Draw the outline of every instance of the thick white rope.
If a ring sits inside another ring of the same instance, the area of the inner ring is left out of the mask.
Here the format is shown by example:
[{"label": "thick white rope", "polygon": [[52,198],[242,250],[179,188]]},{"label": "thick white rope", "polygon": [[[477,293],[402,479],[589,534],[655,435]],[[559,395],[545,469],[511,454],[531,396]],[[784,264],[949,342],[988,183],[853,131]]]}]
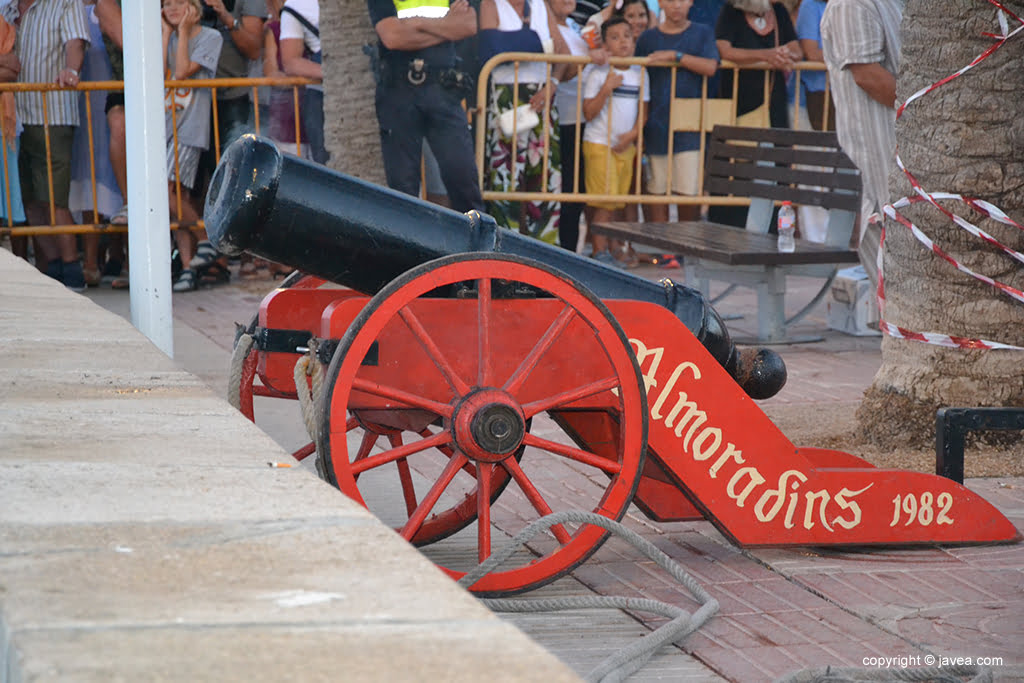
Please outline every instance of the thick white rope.
[{"label": "thick white rope", "polygon": [[718,611],[720,605],[685,570],[650,542],[621,524],[595,513],[580,511],[563,511],[540,518],[526,527],[501,549],[464,576],[458,583],[468,588],[500,565],[534,536],[554,525],[566,522],[584,523],[602,527],[628,542],[669,573],[687,588],[701,606],[692,614],[675,606],[655,600],[609,596],[588,596],[552,599],[481,599],[482,604],[495,611],[506,612],[532,612],[583,609],[626,609],[656,613],[669,617],[669,621],[629,646],[608,657],[586,676],[586,680],[606,683],[623,680],[643,666],[662,645],[680,640],[696,630]]},{"label": "thick white rope", "polygon": [[[319,417],[317,409],[322,399],[324,370],[317,357],[318,341],[312,337],[309,342],[308,352],[299,358],[294,367],[293,376],[297,395],[303,420],[308,434],[313,443],[319,443]],[[307,378],[311,378],[311,382],[307,382]]]}]

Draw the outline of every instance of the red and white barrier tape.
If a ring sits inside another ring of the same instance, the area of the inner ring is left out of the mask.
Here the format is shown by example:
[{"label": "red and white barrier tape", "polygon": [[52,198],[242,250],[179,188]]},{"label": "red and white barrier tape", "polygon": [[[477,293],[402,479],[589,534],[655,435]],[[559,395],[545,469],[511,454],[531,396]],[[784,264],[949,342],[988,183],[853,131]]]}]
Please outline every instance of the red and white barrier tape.
[{"label": "red and white barrier tape", "polygon": [[[994,246],[1024,265],[1024,254],[1006,246],[973,224],[938,204],[938,200],[955,200],[966,204],[977,212],[998,222],[1024,230],[1022,226],[989,202],[975,198],[966,198],[961,195],[941,192],[928,193],[905,166],[897,150],[896,161],[899,168],[904,172],[918,196],[902,198],[883,208],[884,214],[909,229],[916,239],[937,255],[964,273],[990,285],[1018,301],[1024,304],[1024,292],[972,270],[950,256],[912,222],[897,211],[922,200],[930,203],[957,225],[971,234]],[[889,336],[952,348],[1024,350],[1024,348],[1003,343],[930,332],[915,332],[892,324],[884,319],[884,292],[883,257],[885,234],[885,228],[883,223],[878,259],[878,299],[881,318],[879,328]],[[999,40],[962,69],[914,93],[896,110],[898,119],[908,105],[923,96],[948,83],[976,66],[1009,40],[1024,30],[1024,20],[1008,10],[997,0],[987,0],[998,9],[997,17],[1001,30],[999,34],[986,33],[982,35]],[[1008,15],[1021,24],[1010,33]],[[871,220],[879,220],[877,214]]]}]

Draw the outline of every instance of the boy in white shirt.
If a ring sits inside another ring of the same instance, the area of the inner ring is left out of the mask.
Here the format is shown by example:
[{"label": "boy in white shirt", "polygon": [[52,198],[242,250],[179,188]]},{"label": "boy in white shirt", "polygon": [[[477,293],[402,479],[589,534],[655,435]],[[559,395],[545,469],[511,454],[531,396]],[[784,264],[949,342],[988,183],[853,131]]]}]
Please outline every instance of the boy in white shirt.
[{"label": "boy in white shirt", "polygon": [[[629,194],[636,154],[636,143],[646,116],[646,107],[640,103],[649,101],[649,82],[645,70],[636,65],[623,69],[606,65],[593,67],[585,76],[582,112],[587,121],[582,145],[587,193],[597,195]],[[630,25],[622,17],[612,17],[601,26],[603,43],[610,57],[633,57],[634,39]],[[593,210],[592,223],[620,220],[625,203],[592,201],[587,204]],[[610,265],[618,264],[609,251],[607,237],[592,235],[593,258]]]}]

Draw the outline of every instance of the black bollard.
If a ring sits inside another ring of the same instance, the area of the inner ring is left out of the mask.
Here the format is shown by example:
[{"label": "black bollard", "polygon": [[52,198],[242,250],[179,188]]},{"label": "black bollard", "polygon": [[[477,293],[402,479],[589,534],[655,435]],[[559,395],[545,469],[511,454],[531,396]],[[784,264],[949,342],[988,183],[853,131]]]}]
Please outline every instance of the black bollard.
[{"label": "black bollard", "polygon": [[768,398],[782,389],[786,379],[785,363],[771,350],[753,348],[739,355],[720,317],[699,292],[666,279],[658,284],[497,226],[492,217],[472,211],[465,215],[280,152],[272,142],[249,134],[234,142],[224,153],[209,187],[204,217],[208,236],[224,254],[233,255],[246,251],[371,295],[405,271],[435,258],[472,251],[495,252],[535,259],[580,281],[601,298],[631,299],[655,303],[671,310],[753,398]]}]

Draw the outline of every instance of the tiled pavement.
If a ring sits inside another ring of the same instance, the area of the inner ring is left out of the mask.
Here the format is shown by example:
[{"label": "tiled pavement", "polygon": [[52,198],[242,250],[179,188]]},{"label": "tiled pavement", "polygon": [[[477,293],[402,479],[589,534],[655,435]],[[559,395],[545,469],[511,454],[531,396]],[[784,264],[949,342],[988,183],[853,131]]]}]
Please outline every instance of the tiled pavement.
[{"label": "tiled pavement", "polygon": [[[1003,660],[994,670],[999,681],[1024,680],[1024,545],[985,547],[872,550],[868,552],[810,549],[739,550],[707,522],[654,523],[632,507],[624,522],[686,568],[721,605],[721,611],[702,628],[676,646],[663,648],[632,680],[767,681],[803,669],[827,666],[864,666],[868,658],[904,658],[923,666],[929,657],[994,657]],[[772,402],[787,403],[838,402],[856,404],[880,363],[879,338],[855,338],[825,329],[823,307],[801,322],[796,331],[824,334],[825,342],[778,347],[789,367],[790,383]],[[249,288],[228,287],[175,296],[175,319],[183,328],[175,338],[179,361],[211,383],[223,386],[235,321],[247,322],[262,299]],[[586,673],[611,651],[629,644],[662,619],[607,610],[593,614],[577,612],[506,616],[580,673]],[[622,540],[612,539],[571,575],[532,593],[528,597],[600,594],[656,598],[692,610],[697,606],[686,590]],[[1002,510],[1020,528],[1024,528],[1024,478],[969,480],[968,485]],[[564,498],[595,486],[584,474],[566,466],[536,481],[544,496]],[[747,313],[747,318],[729,323],[736,333],[750,332],[754,296],[738,292],[718,305],[719,311]],[[288,449],[303,437],[284,425],[295,417],[277,418],[258,406],[273,428],[264,427]],[[500,501],[511,515],[531,516],[525,505],[504,497]],[[799,295],[809,293],[810,283],[791,278],[790,285]],[[561,436],[555,425],[536,425],[542,436]],[[124,307],[102,292],[95,298],[110,308]],[[650,271],[646,275],[679,277],[679,271]]]}]

